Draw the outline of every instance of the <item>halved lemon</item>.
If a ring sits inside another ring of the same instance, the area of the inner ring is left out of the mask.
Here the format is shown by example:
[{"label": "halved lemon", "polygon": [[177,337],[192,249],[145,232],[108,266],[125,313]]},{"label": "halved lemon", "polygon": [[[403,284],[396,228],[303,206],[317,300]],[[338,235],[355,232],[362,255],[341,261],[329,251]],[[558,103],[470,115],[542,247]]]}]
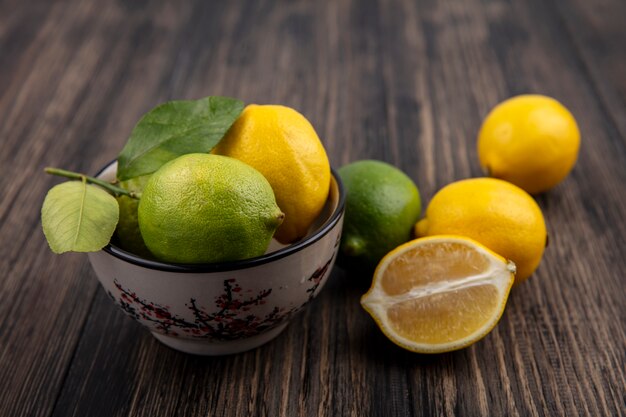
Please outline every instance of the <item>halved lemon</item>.
[{"label": "halved lemon", "polygon": [[372,286],[361,299],[362,306],[370,314],[387,337],[402,348],[419,353],[438,353],[452,351],[466,347],[481,339],[493,329],[502,315],[514,279],[515,264],[496,254],[481,244],[469,238],[447,235],[440,235],[413,240],[397,247],[382,259],[375,271]]}]

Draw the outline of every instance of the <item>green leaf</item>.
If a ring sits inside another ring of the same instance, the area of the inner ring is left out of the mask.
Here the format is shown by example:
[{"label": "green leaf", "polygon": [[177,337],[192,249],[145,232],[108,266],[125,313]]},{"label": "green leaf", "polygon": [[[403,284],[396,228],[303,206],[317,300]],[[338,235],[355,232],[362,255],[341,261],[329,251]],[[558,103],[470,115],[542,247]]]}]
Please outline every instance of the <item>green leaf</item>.
[{"label": "green leaf", "polygon": [[117,175],[119,180],[125,180],[139,176],[153,173],[165,163],[179,156],[189,153],[208,153],[222,138],[243,110],[243,102],[230,98],[213,96],[194,101],[171,101],[158,106],[143,116],[133,130],[129,139],[118,158],[118,170]]},{"label": "green leaf", "polygon": [[85,252],[96,252],[108,244],[119,220],[119,210],[117,201],[114,197],[99,187],[76,181],[61,183],[53,188],[47,194],[43,204],[41,213],[43,230],[49,245],[53,252],[61,254],[68,251]]}]

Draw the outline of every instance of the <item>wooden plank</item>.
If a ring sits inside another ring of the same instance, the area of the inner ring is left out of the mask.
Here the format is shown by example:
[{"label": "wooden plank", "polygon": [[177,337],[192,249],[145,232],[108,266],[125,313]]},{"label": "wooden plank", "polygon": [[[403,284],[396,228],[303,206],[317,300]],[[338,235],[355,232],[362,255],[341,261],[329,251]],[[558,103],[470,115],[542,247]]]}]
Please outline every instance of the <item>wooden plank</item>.
[{"label": "wooden plank", "polygon": [[[141,348],[151,337],[147,332],[143,332],[139,325],[132,322],[119,310],[112,308],[111,301],[106,295],[99,287],[93,306],[85,327],[92,328],[94,332],[99,331],[99,337],[82,337],[61,393],[58,398],[52,415],[68,416],[73,415],[105,415],[110,416],[127,414],[132,402],[135,382],[141,379],[145,368],[151,368],[153,364],[145,364],[145,348]],[[107,361],[85,361],[84,351],[98,357],[111,355]],[[96,390],[84,381],[94,381],[100,388]],[[76,371],[85,372],[84,378],[77,378]],[[95,281],[93,276],[87,277]]]},{"label": "wooden plank", "polygon": [[[47,247],[40,230],[39,213],[45,191],[58,181],[44,175],[43,166],[54,165],[76,170],[94,171],[118,152],[143,108],[145,96],[136,90],[143,85],[149,92],[152,85],[160,83],[159,73],[147,73],[138,65],[170,65],[165,56],[151,55],[141,49],[156,41],[161,47],[168,46],[168,33],[164,30],[181,14],[166,8],[167,19],[146,22],[140,12],[131,13],[118,7],[100,7],[94,2],[75,4],[64,2],[50,8],[46,16],[30,21],[27,15],[1,15],[17,19],[17,25],[43,19],[40,27],[27,27],[22,53],[15,56],[9,75],[3,72],[2,85],[7,87],[0,97],[1,130],[0,155],[3,174],[0,178],[0,191],[4,197],[0,202],[0,230],[4,243],[0,248],[2,279],[0,288],[0,322],[0,378],[4,387],[0,392],[0,404],[7,415],[48,416],[52,410],[83,327],[97,287],[85,257],[77,254],[54,256]],[[128,42],[138,31],[143,34],[143,42]]]},{"label": "wooden plank", "polygon": [[623,46],[626,42],[626,32],[623,27],[626,20],[626,3],[612,0],[602,0],[591,2],[573,0],[567,3],[554,1],[553,5],[555,12],[560,18],[559,22],[567,32],[581,57],[580,68],[592,80],[601,110],[605,114],[610,127],[618,130],[623,142],[626,140],[626,79],[624,75],[626,71],[626,54]]}]

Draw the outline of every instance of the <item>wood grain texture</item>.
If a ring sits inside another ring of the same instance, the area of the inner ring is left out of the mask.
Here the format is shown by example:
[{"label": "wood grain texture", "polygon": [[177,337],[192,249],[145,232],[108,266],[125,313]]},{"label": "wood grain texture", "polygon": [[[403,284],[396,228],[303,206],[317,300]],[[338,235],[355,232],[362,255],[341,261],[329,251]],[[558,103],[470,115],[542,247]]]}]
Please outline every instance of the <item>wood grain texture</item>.
[{"label": "wood grain texture", "polygon": [[590,3],[582,1],[574,1],[570,3],[554,2],[562,19],[562,23],[580,54],[580,70],[593,80],[593,87],[598,97],[598,103],[609,118],[610,127],[618,129],[622,138],[626,137],[626,81],[624,75],[626,71],[626,53],[622,46],[626,40],[626,34],[623,28],[626,17],[626,2],[601,1]]},{"label": "wood grain texture", "polygon": [[[626,407],[626,292],[623,282],[626,227],[623,218],[626,208],[626,110],[624,5],[618,1],[465,0],[389,0],[192,2],[142,1],[5,1],[0,2],[0,305],[0,415],[13,416],[434,416],[622,416]],[[499,326],[482,341],[467,349],[443,355],[424,356],[402,351],[386,339],[358,305],[369,276],[336,266],[324,291],[276,340],[254,351],[216,359],[183,355],[161,345],[114,306],[101,289],[83,254],[53,256],[40,233],[39,212],[46,190],[58,181],[42,175],[44,165],[93,172],[117,155],[138,117],[157,103],[174,98],[197,98],[211,94],[238,97],[246,102],[279,103],[295,107],[309,118],[324,141],[333,167],[366,157],[395,163],[417,182],[425,204],[443,184],[480,174],[475,147],[476,132],[489,109],[506,97],[527,92],[545,93],[558,99],[574,112],[584,138],[577,167],[563,184],[538,198],[548,224],[551,242],[540,268],[530,280],[514,290]]]}]

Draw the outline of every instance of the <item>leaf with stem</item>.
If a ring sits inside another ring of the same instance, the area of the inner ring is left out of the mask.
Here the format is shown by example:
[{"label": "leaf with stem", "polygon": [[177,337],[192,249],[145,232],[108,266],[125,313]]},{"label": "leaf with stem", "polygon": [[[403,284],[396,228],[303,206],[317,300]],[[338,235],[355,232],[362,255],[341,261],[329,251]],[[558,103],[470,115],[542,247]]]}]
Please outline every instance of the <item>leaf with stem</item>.
[{"label": "leaf with stem", "polygon": [[47,240],[52,251],[59,254],[69,251],[84,252],[98,251],[108,244],[119,220],[119,209],[117,201],[112,195],[95,185],[87,184],[87,180],[83,177],[82,181],[65,182],[54,187],[47,194],[42,207],[42,227]]}]

